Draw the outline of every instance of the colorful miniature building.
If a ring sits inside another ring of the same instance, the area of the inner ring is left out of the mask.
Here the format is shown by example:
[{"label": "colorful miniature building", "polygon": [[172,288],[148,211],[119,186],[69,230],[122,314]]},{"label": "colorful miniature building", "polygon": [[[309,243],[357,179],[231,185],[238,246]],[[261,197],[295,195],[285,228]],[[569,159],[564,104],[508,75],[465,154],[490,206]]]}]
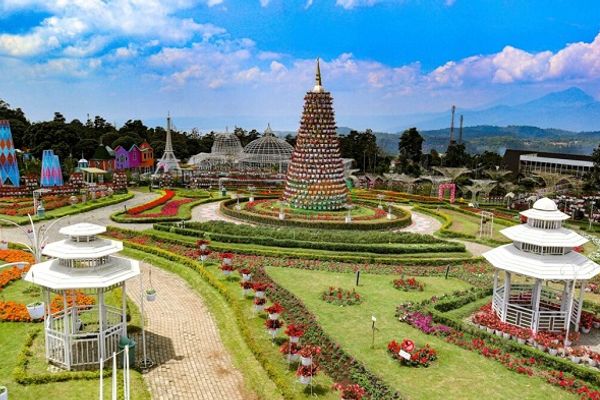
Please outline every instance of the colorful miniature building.
[{"label": "colorful miniature building", "polygon": [[0,185],[4,185],[8,183],[12,184],[12,186],[19,187],[20,183],[19,171],[18,168],[16,155],[11,131],[9,121],[5,120],[0,120]]},{"label": "colorful miniature building", "polygon": [[142,153],[140,149],[136,144],[132,145],[128,152],[128,169],[139,169],[142,159]]},{"label": "colorful miniature building", "polygon": [[109,154],[113,151],[109,146],[100,145],[96,150],[92,158],[90,159],[89,166],[93,168],[96,168],[111,172],[115,169],[115,162],[114,155]]},{"label": "colorful miniature building", "polygon": [[63,186],[63,179],[62,172],[58,156],[54,154],[53,150],[43,150],[42,160],[41,181],[40,183],[42,187],[59,186]]},{"label": "colorful miniature building", "polygon": [[115,155],[115,169],[120,171],[125,170],[129,168],[129,151],[119,145],[114,149]]},{"label": "colorful miniature building", "polygon": [[141,155],[140,172],[145,173],[151,173],[154,169],[154,152],[152,147],[145,141],[138,147],[141,151]]},{"label": "colorful miniature building", "polygon": [[287,173],[287,179],[283,199],[293,207],[311,210],[338,210],[344,207],[348,202],[348,191],[344,178],[344,164],[342,159],[337,136],[331,94],[325,91],[322,85],[319,64],[317,59],[316,84],[312,90],[305,95],[305,102],[295,148],[292,157]]}]

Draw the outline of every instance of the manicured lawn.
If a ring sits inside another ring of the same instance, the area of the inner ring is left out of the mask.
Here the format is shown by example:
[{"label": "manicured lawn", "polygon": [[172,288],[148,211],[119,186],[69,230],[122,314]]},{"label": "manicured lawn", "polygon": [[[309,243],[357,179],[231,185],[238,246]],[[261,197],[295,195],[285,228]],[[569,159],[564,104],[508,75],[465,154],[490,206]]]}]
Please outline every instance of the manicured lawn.
[{"label": "manicured lawn", "polygon": [[[416,301],[470,287],[464,281],[439,277],[418,277],[426,285],[424,292],[405,292],[395,289],[391,283],[393,276],[363,274],[358,291],[364,298],[364,302],[358,306],[340,307],[323,302],[320,298],[321,292],[331,285],[350,289],[354,286],[355,275],[350,274],[268,267],[267,271],[272,278],[304,301],[307,306],[317,317],[324,330],[335,338],[340,345],[396,389],[414,399],[575,399],[578,398],[537,378],[532,378],[510,371],[500,364],[446,342],[439,338],[427,335],[395,319],[394,312],[397,304],[407,301]],[[387,343],[393,339],[400,340],[411,337],[419,347],[429,343],[438,351],[439,359],[428,369],[402,366],[387,354]],[[375,348],[371,348],[371,315],[377,316]]]},{"label": "manicured lawn", "polygon": [[[449,229],[451,231],[471,235],[477,238],[479,237],[480,220],[479,217],[469,215],[459,212],[443,208],[440,208],[439,213],[449,216],[453,222]],[[509,243],[510,241],[499,232],[506,227],[506,225],[502,225],[497,223],[494,223],[492,240],[493,239]]]},{"label": "manicured lawn", "polygon": [[[24,386],[16,383],[12,377],[12,372],[16,365],[17,356],[21,351],[28,332],[34,325],[27,323],[0,323],[0,347],[2,355],[0,359],[0,384],[8,387],[10,399],[27,400],[53,399],[70,400],[92,399],[99,397],[99,380],[80,380]],[[138,372],[131,370],[131,399],[136,400],[142,400],[151,399],[141,376]],[[110,393],[110,382],[105,379],[104,393]],[[34,351],[43,351],[43,343],[39,346],[34,344]],[[37,341],[41,343],[43,339]]]}]

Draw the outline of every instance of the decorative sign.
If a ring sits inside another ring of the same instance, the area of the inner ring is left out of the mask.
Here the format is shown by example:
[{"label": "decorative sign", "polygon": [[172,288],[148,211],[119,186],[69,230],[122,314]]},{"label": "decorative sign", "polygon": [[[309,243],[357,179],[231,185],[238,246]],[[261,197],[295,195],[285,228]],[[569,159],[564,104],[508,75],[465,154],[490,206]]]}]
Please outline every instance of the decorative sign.
[{"label": "decorative sign", "polygon": [[411,358],[411,354],[403,350],[400,350],[398,354],[399,354],[399,356],[407,360],[410,360]]}]

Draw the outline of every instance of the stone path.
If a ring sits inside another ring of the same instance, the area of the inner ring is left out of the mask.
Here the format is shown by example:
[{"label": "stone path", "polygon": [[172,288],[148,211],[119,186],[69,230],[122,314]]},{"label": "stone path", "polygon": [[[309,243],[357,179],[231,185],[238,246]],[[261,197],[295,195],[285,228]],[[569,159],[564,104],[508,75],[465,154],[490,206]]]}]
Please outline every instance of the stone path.
[{"label": "stone path", "polygon": [[236,224],[246,224],[245,222],[232,218],[226,216],[220,213],[219,209],[221,201],[217,202],[208,203],[197,206],[192,209],[192,221],[203,222],[212,221],[216,220],[230,222]]},{"label": "stone path", "polygon": [[[244,390],[242,374],[233,366],[231,359],[222,342],[214,319],[201,298],[179,276],[142,262],[142,268],[145,289],[150,286],[148,279],[150,270],[152,275],[152,285],[157,292],[157,299],[153,302],[144,301],[146,328],[147,356],[156,364],[144,376],[154,400],[175,399],[179,400],[194,399],[229,400],[254,398]],[[127,295],[140,307],[140,293],[139,280],[133,280],[127,286]],[[143,358],[141,332],[134,335],[137,345],[138,360]]]}]

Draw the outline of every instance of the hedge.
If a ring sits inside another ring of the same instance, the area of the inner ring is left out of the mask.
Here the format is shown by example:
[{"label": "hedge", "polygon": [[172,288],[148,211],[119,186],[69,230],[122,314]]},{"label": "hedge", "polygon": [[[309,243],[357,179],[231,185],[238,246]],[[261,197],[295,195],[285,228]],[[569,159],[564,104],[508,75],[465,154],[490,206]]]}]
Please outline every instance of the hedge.
[{"label": "hedge", "polygon": [[[330,252],[324,253],[323,249],[318,252],[307,249],[287,249],[287,250],[271,247],[259,247],[243,244],[223,243],[216,241],[211,241],[210,248],[215,251],[239,253],[249,255],[274,256],[284,258],[292,258],[309,259],[325,261],[340,261],[360,263],[372,263],[391,264],[395,265],[402,263],[417,265],[447,265],[460,264],[466,262],[477,262],[484,259],[481,257],[459,257],[445,258],[440,255],[431,255],[435,258],[395,257],[387,257],[369,253],[350,253]],[[169,232],[146,230],[143,234],[155,239],[159,239],[163,241],[190,247],[194,247],[196,240],[183,237],[178,237],[173,233]],[[109,227],[108,230],[118,231],[126,233],[140,235],[139,231],[130,230],[114,227]]]},{"label": "hedge", "polygon": [[223,214],[237,219],[250,221],[262,224],[284,226],[290,226],[312,228],[334,229],[343,230],[375,230],[395,228],[401,228],[410,225],[411,221],[411,217],[409,213],[397,207],[393,207],[395,214],[398,218],[394,220],[387,220],[376,222],[353,221],[352,223],[336,222],[290,219],[279,220],[278,218],[270,217],[248,212],[243,210],[235,210],[229,207],[238,201],[233,199],[224,201],[220,205],[220,210]]},{"label": "hedge", "polygon": [[[279,301],[286,309],[287,323],[303,323],[308,327],[302,339],[310,344],[321,346],[323,356],[320,364],[331,377],[340,381],[349,379],[359,384],[365,388],[373,400],[402,399],[401,394],[388,387],[382,380],[372,373],[362,364],[348,354],[322,330],[316,321],[316,317],[309,312],[303,304],[288,291],[278,286],[261,268],[257,271],[256,276],[259,280],[271,283],[271,287],[266,291],[272,301]],[[125,246],[134,249],[179,263],[196,271],[230,303],[236,315],[237,322],[244,337],[249,347],[275,384],[283,391],[286,398],[296,398],[295,392],[289,392],[287,384],[283,382],[283,377],[281,369],[273,365],[263,353],[245,323],[247,316],[244,312],[240,303],[239,295],[231,293],[218,279],[199,263],[179,255],[164,250],[125,241]],[[305,322],[313,322],[309,327]]]},{"label": "hedge", "polygon": [[[154,229],[197,238],[206,238],[224,243],[233,243],[252,244],[276,247],[314,249],[333,251],[363,252],[379,254],[399,254],[449,252],[465,252],[465,245],[456,242],[392,244],[394,245],[361,243],[340,243],[314,242],[285,239],[279,239],[262,236],[232,235],[210,232],[205,232],[193,229],[185,228],[180,228],[172,225],[160,224],[155,224]],[[257,229],[257,235],[262,230]]]}]

